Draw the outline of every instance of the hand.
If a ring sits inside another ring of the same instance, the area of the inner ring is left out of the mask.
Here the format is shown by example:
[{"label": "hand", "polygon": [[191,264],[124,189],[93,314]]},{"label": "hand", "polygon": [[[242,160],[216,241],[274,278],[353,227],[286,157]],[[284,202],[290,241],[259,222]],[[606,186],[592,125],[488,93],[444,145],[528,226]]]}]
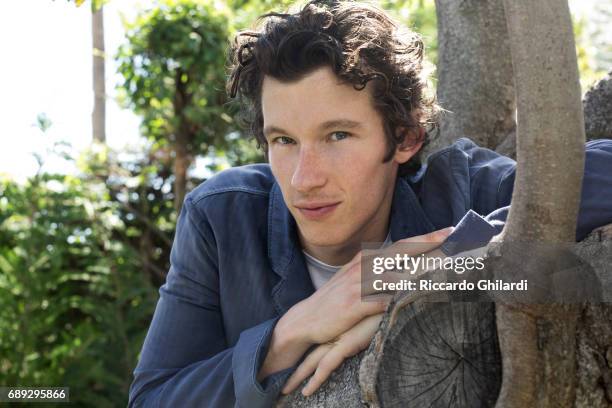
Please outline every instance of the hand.
[{"label": "hand", "polygon": [[336,341],[319,345],[308,355],[288,380],[285,385],[282,391],[283,394],[288,394],[295,390],[304,380],[314,372],[314,374],[302,391],[303,395],[307,396],[311,395],[324,383],[334,370],[340,366],[344,360],[354,355],[367,348],[378,328],[383,315],[382,313],[367,317],[341,335]]},{"label": "hand", "polygon": [[[278,324],[282,327],[289,324],[301,332],[301,337],[311,344],[322,344],[334,339],[351,328],[366,317],[383,312],[386,308],[392,296],[391,294],[378,294],[371,300],[365,302],[362,298],[362,288],[367,288],[367,282],[372,279],[382,279],[395,280],[399,278],[391,273],[371,276],[372,273],[362,275],[361,270],[362,253],[360,251],[348,264],[344,266],[324,285],[308,298],[292,307],[281,319]],[[410,256],[416,256],[431,252],[441,244],[451,232],[453,228],[447,228],[424,235],[401,240],[401,244],[411,244],[400,247]],[[393,248],[389,247],[385,251],[394,252]],[[344,313],[336,313],[340,309]]]},{"label": "hand", "polygon": [[[273,332],[268,352],[256,378],[260,380],[273,373],[294,365],[312,345],[326,343],[337,338],[366,318],[384,312],[393,295],[389,293],[379,293],[367,300],[362,300],[361,251],[349,263],[344,266],[324,285],[309,297],[291,307],[277,323]],[[450,228],[401,241],[413,243],[407,256],[415,256],[430,251],[438,247],[450,233]]]}]

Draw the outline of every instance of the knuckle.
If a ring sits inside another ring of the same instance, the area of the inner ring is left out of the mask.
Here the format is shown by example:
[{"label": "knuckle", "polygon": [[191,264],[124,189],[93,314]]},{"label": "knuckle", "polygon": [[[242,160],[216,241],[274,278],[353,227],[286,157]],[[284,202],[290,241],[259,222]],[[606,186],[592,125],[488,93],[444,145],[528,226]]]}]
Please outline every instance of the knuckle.
[{"label": "knuckle", "polygon": [[433,232],[422,236],[422,240],[427,243],[431,243],[436,242],[438,236],[437,232]]},{"label": "knuckle", "polygon": [[384,312],[388,306],[389,305],[389,301],[386,299],[382,299],[384,300],[379,300],[375,302],[375,304],[374,308],[378,311]]}]

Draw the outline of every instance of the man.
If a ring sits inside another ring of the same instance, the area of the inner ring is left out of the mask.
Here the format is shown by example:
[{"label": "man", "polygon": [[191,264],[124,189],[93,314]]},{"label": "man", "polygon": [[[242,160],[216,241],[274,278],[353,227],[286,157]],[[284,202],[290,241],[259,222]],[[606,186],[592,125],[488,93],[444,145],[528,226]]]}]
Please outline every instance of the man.
[{"label": "man", "polygon": [[[470,209],[487,218],[472,216],[460,229],[488,239],[502,228],[513,187],[515,162],[464,139],[429,157],[427,166],[420,166],[419,154],[427,138],[424,128],[435,121],[437,109],[422,72],[423,44],[416,34],[399,29],[383,11],[364,4],[314,1],[295,14],[272,14],[259,31],[240,33],[232,50],[233,64],[229,87],[232,96],[239,96],[244,121],[267,152],[269,163],[226,170],[205,182],[187,196],[178,222],[169,271],[140,358],[130,392],[130,406],[271,407],[281,391],[289,392],[314,372],[303,393],[310,394],[348,357],[367,347],[389,299],[361,301],[360,250],[363,242],[424,242],[423,252],[438,246]],[[612,221],[612,179],[604,177],[612,162],[612,143],[599,142],[589,145],[577,239],[581,239],[595,227]]]}]

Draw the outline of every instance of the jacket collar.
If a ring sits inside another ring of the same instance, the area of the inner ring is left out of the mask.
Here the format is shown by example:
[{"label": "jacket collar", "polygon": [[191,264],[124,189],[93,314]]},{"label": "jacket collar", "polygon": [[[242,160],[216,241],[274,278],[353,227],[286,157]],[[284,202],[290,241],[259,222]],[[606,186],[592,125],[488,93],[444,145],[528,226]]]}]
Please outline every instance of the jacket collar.
[{"label": "jacket collar", "polygon": [[301,249],[297,232],[297,226],[284,201],[279,185],[275,182],[270,193],[268,216],[268,257],[273,270],[282,279],[272,288],[272,296],[276,310],[280,314],[284,314],[290,307],[309,296],[315,291],[307,269]]},{"label": "jacket collar", "polygon": [[282,277],[286,276],[288,266],[296,255],[297,251],[301,253],[297,231],[297,226],[295,220],[289,211],[284,201],[280,187],[276,181],[272,187],[270,194],[268,217],[268,255],[273,269],[275,273]]},{"label": "jacket collar", "polygon": [[435,230],[434,226],[428,218],[410,184],[405,178],[398,177],[395,188],[390,215],[390,226],[391,238],[393,242],[406,238],[426,234]]},{"label": "jacket collar", "polygon": [[[268,217],[268,257],[273,270],[281,279],[273,289],[272,293],[278,312],[283,313],[294,304],[307,297],[315,291],[307,270],[299,241],[296,222],[285,204],[279,185],[275,181],[270,193]],[[407,179],[398,177],[394,192],[390,216],[390,229],[392,241],[428,233],[434,231],[434,227],[427,217]]]}]

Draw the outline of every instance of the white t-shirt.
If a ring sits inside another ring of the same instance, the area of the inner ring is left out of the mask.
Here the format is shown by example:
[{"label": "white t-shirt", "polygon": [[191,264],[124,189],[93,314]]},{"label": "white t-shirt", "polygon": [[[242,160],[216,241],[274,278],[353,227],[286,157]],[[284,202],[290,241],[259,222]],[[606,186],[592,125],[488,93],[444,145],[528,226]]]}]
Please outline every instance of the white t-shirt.
[{"label": "white t-shirt", "polygon": [[[306,265],[314,287],[316,291],[327,282],[343,265],[337,266],[327,264],[310,255],[303,250],[306,262]],[[391,244],[390,232],[389,232],[381,248],[384,248]]]}]

